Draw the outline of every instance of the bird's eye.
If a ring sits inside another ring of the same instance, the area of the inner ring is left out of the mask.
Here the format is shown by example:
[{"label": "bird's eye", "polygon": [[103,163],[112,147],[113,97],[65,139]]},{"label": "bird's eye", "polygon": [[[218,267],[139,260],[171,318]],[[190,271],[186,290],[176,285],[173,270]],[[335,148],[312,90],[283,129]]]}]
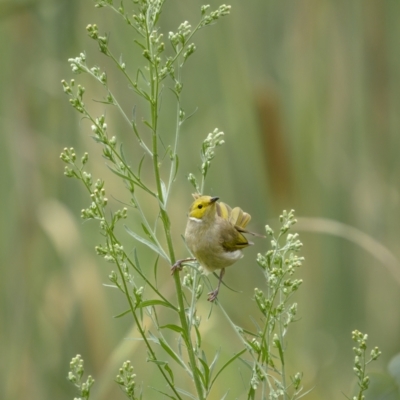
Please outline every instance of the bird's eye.
[{"label": "bird's eye", "polygon": [[203,205],[201,204],[199,204],[198,207],[198,209],[202,209]]}]

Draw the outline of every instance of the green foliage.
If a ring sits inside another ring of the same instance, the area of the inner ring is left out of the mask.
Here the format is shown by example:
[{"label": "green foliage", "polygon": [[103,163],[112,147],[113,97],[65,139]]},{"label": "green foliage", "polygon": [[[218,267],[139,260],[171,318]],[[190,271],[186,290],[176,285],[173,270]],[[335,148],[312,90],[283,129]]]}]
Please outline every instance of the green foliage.
[{"label": "green foliage", "polygon": [[90,390],[94,383],[94,379],[89,375],[84,383],[82,380],[84,373],[84,362],[80,355],[78,355],[72,359],[70,363],[70,370],[68,376],[68,380],[78,388],[79,394],[81,397],[75,400],[88,400],[90,397]]},{"label": "green foliage", "polygon": [[[135,109],[132,118],[128,116],[110,88],[106,72],[97,67],[88,65],[85,52],[69,60],[73,73],[89,75],[105,89],[105,96],[100,102],[119,111],[144,154],[143,159],[134,161],[106,121],[106,114],[94,116],[85,103],[85,88],[73,80],[61,82],[65,93],[69,96],[72,107],[90,122],[94,141],[101,146],[103,156],[110,170],[124,185],[129,197],[129,207],[111,210],[104,179],[94,179],[89,169],[89,156],[86,152],[79,160],[73,148],[65,148],[60,157],[66,164],[64,176],[80,180],[90,196],[90,204],[81,211],[81,219],[98,221],[103,242],[95,248],[97,254],[113,265],[109,278],[111,286],[119,290],[125,298],[128,309],[116,317],[131,316],[147,354],[147,362],[153,364],[164,380],[167,389],[152,388],[163,396],[174,399],[188,397],[194,399],[209,399],[215,382],[232,363],[240,359],[249,369],[247,385],[247,399],[263,398],[278,399],[298,399],[303,396],[302,373],[298,372],[290,377],[286,370],[287,333],[297,314],[297,303],[291,300],[303,281],[292,277],[304,260],[297,255],[302,246],[297,233],[289,233],[295,223],[294,211],[284,211],[280,218],[282,226],[277,236],[270,227],[266,226],[266,234],[271,237],[271,250],[256,257],[265,277],[265,288],[255,288],[254,300],[260,312],[261,323],[255,323],[254,333],[236,325],[220,303],[216,303],[242,342],[242,349],[232,355],[219,366],[220,350],[216,351],[212,358],[208,357],[202,345],[201,317],[198,313],[197,302],[201,299],[204,285],[209,284],[198,268],[197,263],[187,264],[181,281],[178,271],[174,271],[172,279],[175,285],[176,301],[172,301],[158,288],[157,281],[158,262],[171,266],[176,262],[174,245],[171,234],[171,221],[168,203],[179,166],[178,148],[181,125],[188,119],[181,103],[181,96],[183,88],[182,69],[197,48],[191,40],[199,30],[212,24],[230,12],[230,6],[223,5],[211,12],[208,5],[201,7],[199,20],[194,28],[186,21],[180,24],[175,32],[169,32],[167,45],[158,22],[165,2],[161,0],[132,0],[133,17],[122,1],[118,9],[111,0],[96,1],[97,8],[107,7],[119,14],[136,35],[135,42],[142,54],[142,64],[132,68],[112,52],[109,35],[100,33],[96,24],[87,25],[88,36],[97,43],[100,52],[112,61],[136,96],[148,105],[138,120]],[[198,193],[203,193],[206,178],[215,154],[215,148],[223,144],[223,133],[216,129],[204,139],[201,149],[201,184],[192,173],[188,179]],[[131,227],[126,221],[125,232],[137,242],[147,247],[154,255],[154,279],[149,272],[152,261],[147,260],[145,269],[141,267],[136,249],[133,254],[123,247],[118,226],[122,220],[127,221],[130,211],[140,218],[140,226]],[[171,90],[176,99],[175,132],[172,138],[164,134],[160,121],[162,110],[162,93],[166,86]],[[116,381],[128,398],[134,400],[139,399],[132,365],[127,360],[120,369]],[[83,399],[88,399],[94,380],[90,377],[82,384],[83,360],[78,356],[72,360],[69,380],[77,386]],[[365,367],[368,361],[356,365],[360,382],[360,396],[368,387]],[[149,160],[153,174],[152,180],[142,175],[142,165]],[[181,371],[194,383],[192,388],[181,387]],[[152,213],[143,205],[146,201],[156,203],[156,211]],[[174,313],[168,323],[161,322],[163,314],[168,311]],[[151,326],[144,323],[144,316],[151,322]],[[380,354],[376,352],[370,355],[375,358]]]},{"label": "green foliage", "polygon": [[[87,73],[106,89],[104,104],[117,107],[133,132],[139,144],[145,151],[145,156],[152,160],[154,185],[144,180],[141,175],[142,160],[134,171],[115,135],[110,135],[105,115],[94,117],[84,103],[85,88],[72,80],[68,83],[62,80],[64,91],[70,98],[71,105],[91,123],[94,140],[102,146],[103,155],[111,171],[123,181],[129,193],[131,204],[140,215],[144,235],[125,225],[126,231],[137,241],[147,246],[171,265],[175,262],[175,254],[170,231],[171,222],[167,209],[167,203],[179,163],[177,151],[180,128],[185,120],[185,113],[180,104],[180,98],[183,87],[180,70],[196,48],[191,39],[197,31],[229,13],[231,7],[223,5],[214,11],[208,11],[208,6],[202,6],[199,21],[194,29],[187,21],[180,24],[176,32],[169,32],[168,37],[173,56],[165,56],[166,45],[157,25],[164,1],[147,0],[134,2],[135,13],[131,19],[122,4],[117,10],[112,1],[100,1],[96,3],[97,7],[109,7],[122,16],[124,20],[138,35],[136,42],[142,52],[144,67],[138,67],[134,79],[129,69],[121,59],[117,60],[110,49],[108,36],[99,34],[97,25],[87,25],[89,37],[97,42],[100,52],[112,60],[124,76],[136,95],[148,103],[148,114],[143,116],[143,127],[138,124],[135,116],[130,120],[108,86],[107,75],[97,67],[88,67],[85,53],[69,60],[73,72],[77,74]],[[111,283],[123,293],[129,306],[129,311],[148,350],[148,361],[154,363],[165,380],[174,398],[181,398],[181,394],[187,392],[175,385],[175,377],[168,361],[159,359],[154,348],[155,344],[161,347],[168,356],[186,371],[195,383],[197,398],[203,399],[210,388],[209,371],[203,359],[200,341],[193,343],[191,333],[194,328],[198,334],[199,320],[194,317],[194,301],[199,297],[193,296],[191,311],[187,312],[179,274],[174,274],[178,306],[172,304],[141,269],[137,259],[132,258],[125,250],[117,236],[115,229],[119,220],[127,218],[127,207],[110,213],[106,211],[108,203],[104,181],[99,179],[94,183],[90,172],[85,169],[88,161],[86,152],[79,162],[73,148],[64,150],[60,158],[66,163],[65,176],[79,179],[90,193],[91,203],[81,214],[83,220],[97,220],[105,242],[96,247],[96,253],[117,267],[109,275]],[[162,83],[168,77],[177,102],[175,139],[166,149],[170,161],[169,172],[165,183],[160,170],[160,143],[170,138],[160,138],[159,120],[161,108]],[[167,250],[161,243],[156,227],[151,226],[150,219],[146,214],[137,195],[137,189],[143,190],[147,196],[156,200],[159,208],[158,219],[161,223]],[[176,351],[164,335],[164,330],[171,330],[179,335],[187,350],[187,362],[180,350]],[[175,310],[181,325],[171,324],[160,326],[158,314],[164,308]],[[221,143],[220,133],[215,132],[217,137],[208,145],[209,139],[205,141],[205,165],[207,170],[213,155],[210,148]],[[151,319],[157,331],[157,336],[146,329],[141,320],[143,308]],[[136,286],[134,273],[142,278],[147,288]],[[150,134],[149,142],[143,136],[146,129]]]},{"label": "green foliage", "polygon": [[[287,233],[296,222],[293,209],[289,212],[284,211],[280,218],[282,226],[277,237],[274,236],[274,231],[267,225],[266,234],[271,237],[271,249],[264,255],[258,254],[257,261],[265,275],[267,286],[266,291],[255,288],[255,300],[264,319],[264,327],[256,326],[257,330],[252,339],[247,341],[250,351],[254,355],[255,361],[252,366],[252,378],[248,398],[253,398],[260,381],[267,385],[271,398],[289,398],[289,390],[293,392],[290,398],[297,399],[302,391],[301,383],[302,373],[297,373],[287,381],[285,366],[285,355],[286,349],[285,338],[290,324],[296,320],[297,308],[297,302],[290,303],[291,296],[299,289],[302,279],[293,279],[293,275],[302,264],[304,257],[298,257],[295,253],[299,252],[302,246],[297,234]],[[287,239],[284,244],[280,243],[283,238]]]},{"label": "green foliage", "polygon": [[380,350],[376,347],[372,349],[368,359],[366,353],[367,347],[367,343],[368,335],[364,334],[357,330],[352,332],[352,339],[357,343],[357,347],[352,347],[355,354],[354,365],[353,369],[357,377],[357,382],[359,389],[357,395],[352,397],[352,400],[365,400],[365,396],[363,393],[369,388],[370,380],[369,376],[366,373],[366,368],[369,363],[376,360],[381,354]]},{"label": "green foliage", "polygon": [[[355,351],[357,351],[354,370],[357,376],[358,396],[359,396],[363,387],[368,387],[368,391],[364,391],[361,395],[364,396],[366,400],[400,400],[400,354],[395,355],[390,361],[387,367],[387,372],[383,371],[369,373],[367,377],[360,367],[365,360],[365,354],[358,346]],[[374,348],[371,353],[371,362],[373,354],[374,358],[380,352]],[[361,357],[357,355],[360,354],[360,349],[361,351]],[[354,398],[358,400],[356,395]],[[364,378],[360,379],[362,375]]]},{"label": "green foliage", "polygon": [[116,378],[116,381],[120,386],[123,391],[130,400],[141,400],[142,396],[136,398],[135,393],[136,383],[134,379],[136,376],[136,374],[133,374],[133,368],[130,361],[125,361],[119,371],[119,373]]},{"label": "green foliage", "polygon": [[211,165],[211,162],[215,156],[215,148],[224,144],[225,143],[223,139],[224,133],[215,128],[213,132],[209,133],[205,140],[203,141],[200,154],[201,156],[201,185],[199,186],[196,178],[193,173],[189,173],[188,178],[189,181],[195,189],[198,194],[203,194],[205,181],[208,171]]}]

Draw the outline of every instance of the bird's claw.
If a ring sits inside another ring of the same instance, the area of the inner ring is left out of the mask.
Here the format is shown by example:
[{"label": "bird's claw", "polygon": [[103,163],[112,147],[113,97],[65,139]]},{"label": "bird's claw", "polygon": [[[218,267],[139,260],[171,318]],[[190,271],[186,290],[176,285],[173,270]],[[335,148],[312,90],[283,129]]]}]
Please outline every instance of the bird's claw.
[{"label": "bird's claw", "polygon": [[189,262],[195,261],[197,259],[193,258],[188,258],[184,259],[181,259],[176,261],[171,268],[171,275],[173,275],[177,270],[180,271],[182,270],[182,264]]},{"label": "bird's claw", "polygon": [[172,276],[175,272],[176,271],[181,271],[182,269],[182,260],[177,260],[179,261],[175,262],[171,268],[171,274]]},{"label": "bird's claw", "polygon": [[217,298],[219,291],[219,290],[215,289],[217,290],[214,290],[208,293],[208,295],[207,300],[211,302],[214,302]]}]

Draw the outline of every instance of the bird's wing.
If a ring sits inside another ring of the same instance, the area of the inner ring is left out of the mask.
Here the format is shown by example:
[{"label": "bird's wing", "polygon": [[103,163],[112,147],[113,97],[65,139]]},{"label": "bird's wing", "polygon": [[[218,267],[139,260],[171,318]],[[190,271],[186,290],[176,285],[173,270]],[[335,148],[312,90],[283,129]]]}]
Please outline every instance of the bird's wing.
[{"label": "bird's wing", "polygon": [[251,219],[251,215],[245,212],[241,208],[237,207],[232,209],[230,206],[220,201],[217,205],[217,214],[222,218],[230,222],[235,228],[238,232],[250,234],[254,236],[261,237],[265,238],[265,236],[243,229],[247,226]]},{"label": "bird's wing", "polygon": [[235,225],[236,230],[241,233],[244,233],[253,235],[253,236],[265,238],[266,236],[256,233],[249,231],[244,229],[239,226]]},{"label": "bird's wing", "polygon": [[237,226],[244,228],[248,224],[251,219],[251,216],[240,208],[236,207],[232,209],[230,206],[220,201],[217,205],[217,214],[222,218],[230,222],[232,225]]},{"label": "bird's wing", "polygon": [[232,224],[241,228],[245,228],[250,221],[251,219],[251,215],[245,212],[240,208],[239,207],[235,207],[232,211],[231,209],[231,214],[229,219]]},{"label": "bird's wing", "polygon": [[229,221],[232,210],[230,206],[225,203],[221,202],[217,202],[219,203],[216,203],[217,213],[217,215],[226,220]]},{"label": "bird's wing", "polygon": [[242,249],[254,243],[249,242],[245,236],[238,230],[231,226],[230,221],[224,222],[231,227],[228,229],[221,229],[219,241],[223,248],[228,251],[234,251]]}]

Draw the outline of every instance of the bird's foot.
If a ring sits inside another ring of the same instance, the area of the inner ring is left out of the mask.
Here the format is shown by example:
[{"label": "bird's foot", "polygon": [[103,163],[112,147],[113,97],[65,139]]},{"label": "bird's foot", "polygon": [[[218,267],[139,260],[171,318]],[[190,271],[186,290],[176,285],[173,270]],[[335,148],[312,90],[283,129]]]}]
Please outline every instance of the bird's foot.
[{"label": "bird's foot", "polygon": [[186,262],[194,261],[197,259],[193,258],[187,258],[185,259],[177,260],[173,265],[171,268],[171,274],[172,276],[175,272],[176,271],[181,271],[182,269],[182,264]]},{"label": "bird's foot", "polygon": [[208,295],[207,300],[211,302],[214,302],[217,298],[219,291],[219,289],[216,289],[208,293]]},{"label": "bird's foot", "polygon": [[182,269],[182,262],[185,260],[177,260],[179,261],[175,262],[171,268],[171,274],[172,276],[175,272],[176,271],[181,271]]}]

